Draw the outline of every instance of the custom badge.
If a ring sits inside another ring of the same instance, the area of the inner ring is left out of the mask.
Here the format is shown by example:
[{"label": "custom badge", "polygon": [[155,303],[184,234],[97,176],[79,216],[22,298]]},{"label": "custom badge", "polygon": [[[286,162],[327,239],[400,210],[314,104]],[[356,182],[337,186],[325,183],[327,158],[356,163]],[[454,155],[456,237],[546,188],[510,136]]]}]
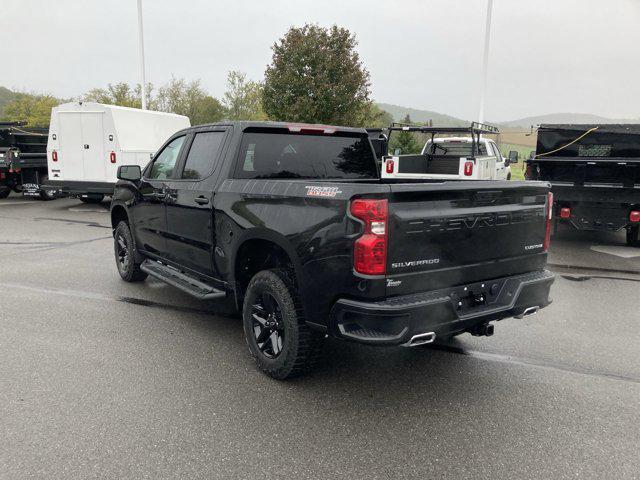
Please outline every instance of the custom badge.
[{"label": "custom badge", "polygon": [[342,192],[338,187],[324,186],[304,186],[307,190],[306,196],[321,197],[326,197],[333,198]]}]

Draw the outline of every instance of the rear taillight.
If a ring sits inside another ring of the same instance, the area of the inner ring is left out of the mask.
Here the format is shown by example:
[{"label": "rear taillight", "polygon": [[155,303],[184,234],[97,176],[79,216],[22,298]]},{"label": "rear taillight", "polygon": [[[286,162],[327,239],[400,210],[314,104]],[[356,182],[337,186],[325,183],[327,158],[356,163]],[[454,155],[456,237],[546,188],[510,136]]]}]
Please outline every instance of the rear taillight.
[{"label": "rear taillight", "polygon": [[640,211],[631,211],[629,217],[630,222],[631,222],[635,223],[640,222]]},{"label": "rear taillight", "polygon": [[58,161],[58,155],[57,151],[53,150],[51,154],[53,163]]},{"label": "rear taillight", "polygon": [[553,208],[553,193],[549,192],[548,195],[548,200],[546,209],[545,228],[545,234],[543,246],[543,249],[545,252],[549,250],[551,231],[551,223]]},{"label": "rear taillight", "polygon": [[474,165],[472,161],[466,161],[464,165],[464,175],[467,176],[472,176],[473,172],[473,167]]},{"label": "rear taillight", "polygon": [[527,164],[525,174],[525,178],[528,179],[532,179],[532,175],[533,171],[532,166],[529,164]]},{"label": "rear taillight", "polygon": [[110,162],[113,164],[117,163],[116,162],[116,154],[113,150],[111,153],[110,151]]},{"label": "rear taillight", "polygon": [[354,268],[356,272],[368,275],[384,275],[386,272],[388,204],[387,200],[357,199],[351,202],[350,210],[352,215],[364,223],[364,233],[354,243]]},{"label": "rear taillight", "polygon": [[566,207],[560,209],[560,217],[564,219],[566,219],[570,218],[571,214],[571,209]]},{"label": "rear taillight", "polygon": [[386,173],[391,174],[394,172],[394,161],[392,160],[387,160],[385,163]]}]

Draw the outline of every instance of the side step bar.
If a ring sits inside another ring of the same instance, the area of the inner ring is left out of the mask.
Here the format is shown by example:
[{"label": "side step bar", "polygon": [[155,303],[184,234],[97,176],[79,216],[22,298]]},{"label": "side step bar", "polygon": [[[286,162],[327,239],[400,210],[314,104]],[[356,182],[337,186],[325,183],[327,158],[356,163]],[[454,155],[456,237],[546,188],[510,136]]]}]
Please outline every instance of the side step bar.
[{"label": "side step bar", "polygon": [[147,259],[140,265],[140,269],[147,274],[183,291],[201,300],[208,300],[220,298],[226,296],[225,292],[217,289],[175,269],[162,264],[158,262]]}]

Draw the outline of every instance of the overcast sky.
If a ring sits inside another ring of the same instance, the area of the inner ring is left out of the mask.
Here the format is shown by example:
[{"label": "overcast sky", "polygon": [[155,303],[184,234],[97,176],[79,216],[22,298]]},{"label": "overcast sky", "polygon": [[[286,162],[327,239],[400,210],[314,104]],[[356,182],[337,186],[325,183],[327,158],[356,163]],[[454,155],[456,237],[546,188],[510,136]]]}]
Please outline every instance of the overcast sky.
[{"label": "overcast sky", "polygon": [[[290,27],[312,22],[327,26],[335,23],[350,29],[359,38],[358,50],[371,75],[373,98],[377,101],[437,111],[467,119],[477,118],[486,0],[252,0],[143,0],[147,79],[158,86],[173,76],[199,80],[212,95],[220,97],[225,89],[225,78],[228,70],[242,70],[252,79],[260,80],[271,57],[271,46]],[[494,8],[485,119],[499,121],[552,112],[576,112],[623,118],[640,117],[640,0],[494,0]],[[43,91],[61,97],[75,97],[92,88],[120,81],[139,82],[136,0],[2,0],[0,37],[3,53],[0,85],[24,91]]]}]

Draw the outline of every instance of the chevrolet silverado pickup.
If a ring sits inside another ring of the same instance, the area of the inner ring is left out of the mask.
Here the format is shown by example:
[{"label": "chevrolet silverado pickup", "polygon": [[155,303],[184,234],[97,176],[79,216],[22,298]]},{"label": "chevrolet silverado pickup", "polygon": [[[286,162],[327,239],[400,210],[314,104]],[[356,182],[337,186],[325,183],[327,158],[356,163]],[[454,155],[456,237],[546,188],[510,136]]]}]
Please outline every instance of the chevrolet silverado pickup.
[{"label": "chevrolet silverado pickup", "polygon": [[555,201],[553,210],[554,230],[559,222],[565,222],[577,229],[586,230],[613,231],[626,230],[626,241],[629,246],[640,246],[640,125],[630,124],[609,125],[577,124],[546,124],[538,128],[536,153],[527,162],[526,179],[550,181]]},{"label": "chevrolet silverado pickup", "polygon": [[548,183],[538,182],[478,181],[412,181],[381,179],[369,136],[364,129],[316,125],[263,122],[237,122],[188,128],[171,136],[146,167],[120,165],[111,208],[116,266],[124,281],[142,281],[149,275],[203,300],[230,296],[242,313],[244,332],[251,356],[262,371],[280,380],[306,371],[318,356],[324,337],[331,336],[372,345],[420,346],[466,332],[476,335],[492,335],[494,320],[529,315],[548,305],[553,275],[545,269],[550,229],[550,200]]}]

